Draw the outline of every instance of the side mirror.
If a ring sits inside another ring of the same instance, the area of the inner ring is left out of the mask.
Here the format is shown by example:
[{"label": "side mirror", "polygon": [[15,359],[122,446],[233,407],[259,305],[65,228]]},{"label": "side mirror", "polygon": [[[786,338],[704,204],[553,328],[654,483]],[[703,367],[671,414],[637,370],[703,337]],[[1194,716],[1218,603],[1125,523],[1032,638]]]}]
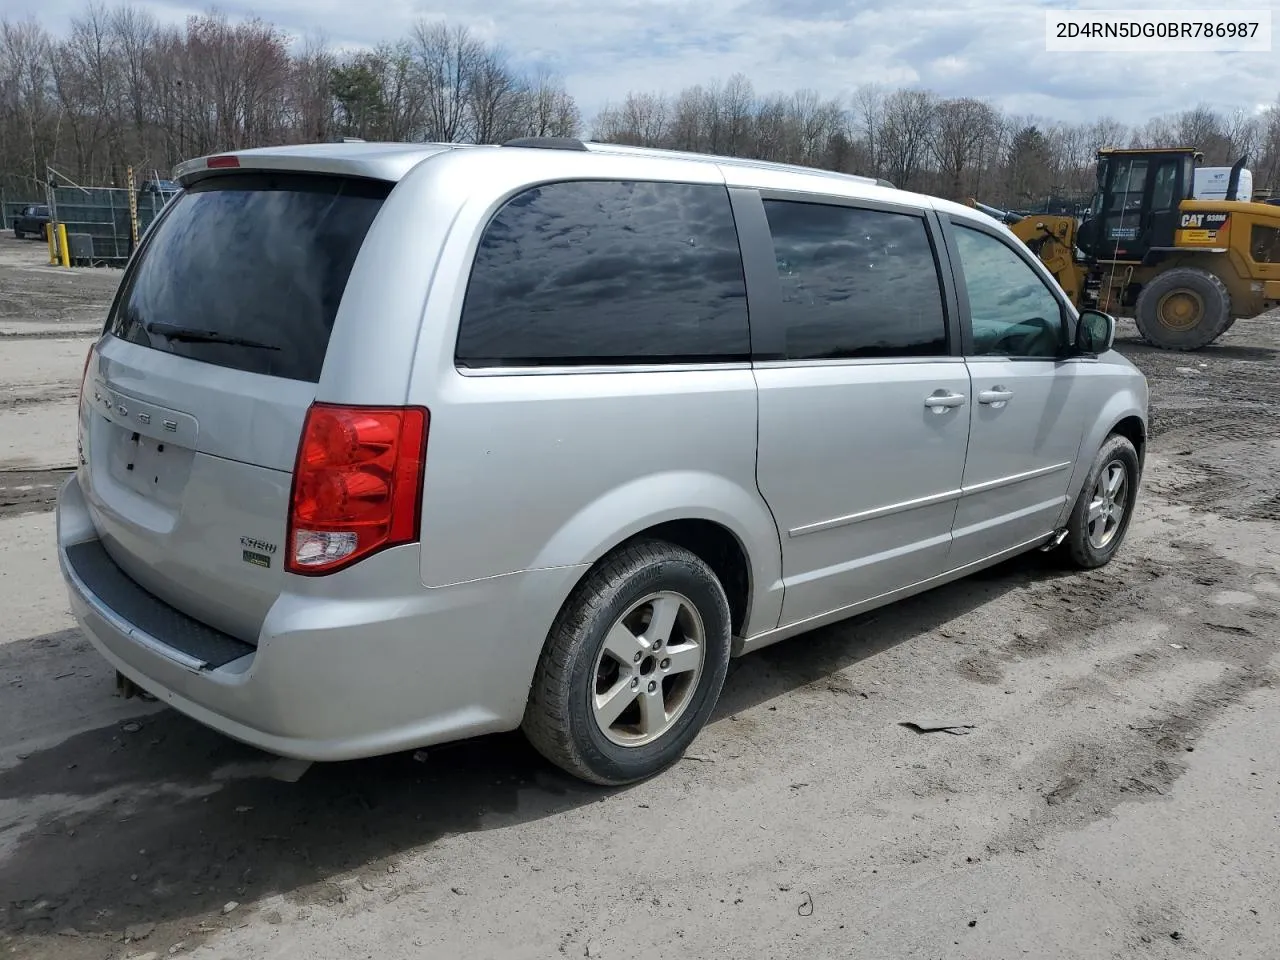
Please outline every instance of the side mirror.
[{"label": "side mirror", "polygon": [[1114,318],[1103,312],[1091,309],[1086,309],[1080,312],[1075,338],[1075,347],[1079,353],[1095,355],[1100,355],[1112,349],[1114,341],[1116,322]]}]

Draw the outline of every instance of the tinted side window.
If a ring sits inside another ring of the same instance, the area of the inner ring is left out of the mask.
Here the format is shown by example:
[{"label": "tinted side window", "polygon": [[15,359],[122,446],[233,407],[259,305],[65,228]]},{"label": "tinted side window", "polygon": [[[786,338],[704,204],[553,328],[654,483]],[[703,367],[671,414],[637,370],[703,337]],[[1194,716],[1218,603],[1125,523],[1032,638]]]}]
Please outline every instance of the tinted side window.
[{"label": "tinted side window", "polygon": [[643,182],[574,182],[553,183],[528,190],[508,202],[488,225],[479,246],[466,293],[456,351],[457,362],[470,366],[577,363],[666,362],[748,358],[750,347],[745,286],[740,250],[727,190],[723,186]]},{"label": "tinted side window", "polygon": [[945,315],[936,261],[923,219],[912,215],[814,203],[766,200],[765,207],[773,239],[781,283],[787,359],[938,356],[948,353]]},{"label": "tinted side window", "polygon": [[1051,358],[1057,355],[1065,339],[1061,304],[1043,280],[1009,245],[983,232],[957,225],[955,229],[957,248],[967,287],[974,342],[973,355],[984,355]]},{"label": "tinted side window", "polygon": [[310,174],[242,174],[218,176],[198,183],[170,203],[163,217],[147,230],[145,243],[123,284],[108,330],[116,336],[151,348],[219,366],[297,380],[318,382],[337,311],[352,267],[373,220],[391,188],[391,184]]}]

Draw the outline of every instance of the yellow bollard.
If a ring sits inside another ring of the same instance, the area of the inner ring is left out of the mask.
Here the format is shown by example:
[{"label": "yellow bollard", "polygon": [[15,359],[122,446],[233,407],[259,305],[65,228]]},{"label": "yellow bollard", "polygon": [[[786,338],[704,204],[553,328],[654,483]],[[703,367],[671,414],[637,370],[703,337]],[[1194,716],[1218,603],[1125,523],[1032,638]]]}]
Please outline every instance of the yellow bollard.
[{"label": "yellow bollard", "polygon": [[44,229],[49,249],[49,265],[54,266],[58,266],[58,257],[53,226],[52,222],[44,225]]},{"label": "yellow bollard", "polygon": [[61,257],[61,265],[66,268],[70,268],[71,265],[67,234],[65,224],[59,223],[57,228],[58,234],[58,241]]}]

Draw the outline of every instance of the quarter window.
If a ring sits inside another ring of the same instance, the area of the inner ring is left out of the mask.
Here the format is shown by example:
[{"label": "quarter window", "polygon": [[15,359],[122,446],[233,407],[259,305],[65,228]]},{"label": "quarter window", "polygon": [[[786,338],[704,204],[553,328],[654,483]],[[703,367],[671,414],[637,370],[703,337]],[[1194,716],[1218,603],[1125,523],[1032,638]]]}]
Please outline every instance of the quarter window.
[{"label": "quarter window", "polygon": [[579,181],[555,183],[530,189],[508,202],[488,225],[479,246],[466,293],[456,351],[457,362],[466,366],[666,362],[747,359],[750,354],[746,293],[740,250],[727,190],[722,186],[672,183]]},{"label": "quarter window", "polygon": [[872,358],[939,356],[948,353],[946,320],[936,260],[923,219],[914,215],[816,203],[766,200],[765,207],[773,240],[781,285],[787,359]]},{"label": "quarter window", "polygon": [[1041,276],[1006,243],[984,232],[956,225],[955,238],[967,288],[974,344],[973,355],[1042,358],[1056,358],[1064,342],[1062,307]]}]

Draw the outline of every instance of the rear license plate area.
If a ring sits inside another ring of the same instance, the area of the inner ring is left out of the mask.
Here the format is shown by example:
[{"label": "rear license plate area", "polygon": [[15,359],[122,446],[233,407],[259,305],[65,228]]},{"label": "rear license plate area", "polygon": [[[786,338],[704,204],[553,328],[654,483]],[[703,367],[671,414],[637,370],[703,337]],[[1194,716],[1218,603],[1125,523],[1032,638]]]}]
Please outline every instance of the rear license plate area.
[{"label": "rear license plate area", "polygon": [[113,448],[110,471],[113,479],[122,486],[140,495],[163,502],[180,495],[189,475],[190,453],[170,442],[155,439],[113,424],[113,430],[117,435]]}]

